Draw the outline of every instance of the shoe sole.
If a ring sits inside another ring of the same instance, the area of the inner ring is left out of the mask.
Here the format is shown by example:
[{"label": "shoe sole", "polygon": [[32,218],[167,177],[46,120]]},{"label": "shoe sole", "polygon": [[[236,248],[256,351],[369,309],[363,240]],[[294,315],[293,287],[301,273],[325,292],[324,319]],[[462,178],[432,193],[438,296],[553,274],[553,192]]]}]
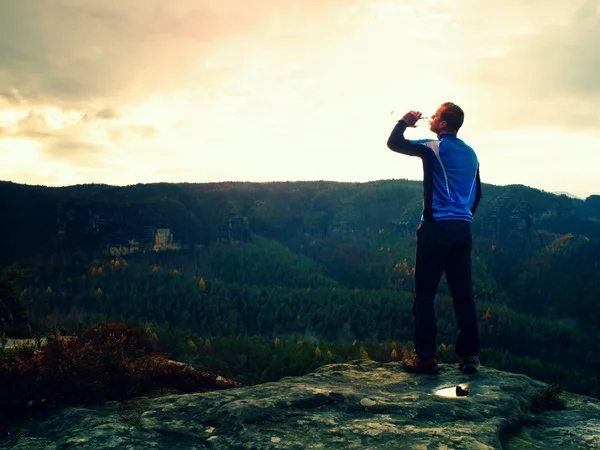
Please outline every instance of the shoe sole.
[{"label": "shoe sole", "polygon": [[467,374],[473,374],[477,372],[477,366],[472,364],[467,364],[461,368],[459,369],[463,372]]}]

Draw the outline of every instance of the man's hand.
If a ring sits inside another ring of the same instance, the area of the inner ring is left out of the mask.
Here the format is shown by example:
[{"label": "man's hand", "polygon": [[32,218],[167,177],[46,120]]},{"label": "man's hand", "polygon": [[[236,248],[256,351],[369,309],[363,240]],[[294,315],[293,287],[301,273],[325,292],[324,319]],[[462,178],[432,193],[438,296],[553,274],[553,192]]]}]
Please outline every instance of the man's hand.
[{"label": "man's hand", "polygon": [[408,127],[414,127],[416,126],[416,122],[421,118],[422,114],[421,112],[411,110],[403,116],[401,120],[404,120],[407,124]]}]

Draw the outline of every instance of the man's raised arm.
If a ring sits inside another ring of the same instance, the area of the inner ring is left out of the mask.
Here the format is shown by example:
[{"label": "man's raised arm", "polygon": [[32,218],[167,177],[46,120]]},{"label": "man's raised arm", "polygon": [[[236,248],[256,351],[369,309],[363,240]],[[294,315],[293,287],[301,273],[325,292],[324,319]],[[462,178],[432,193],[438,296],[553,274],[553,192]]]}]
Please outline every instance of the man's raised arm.
[{"label": "man's raised arm", "polygon": [[428,148],[420,144],[414,143],[408,140],[404,136],[404,132],[408,126],[414,127],[416,123],[421,117],[421,113],[413,111],[410,111],[399,120],[388,138],[387,145],[389,149],[395,152],[411,156],[416,156],[421,157],[428,154]]}]

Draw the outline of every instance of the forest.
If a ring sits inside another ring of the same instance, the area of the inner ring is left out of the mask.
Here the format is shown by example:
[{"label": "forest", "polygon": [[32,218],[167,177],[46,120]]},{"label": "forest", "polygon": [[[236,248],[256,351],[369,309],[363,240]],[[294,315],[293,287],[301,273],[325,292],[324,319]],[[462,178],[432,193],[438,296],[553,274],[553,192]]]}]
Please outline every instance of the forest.
[{"label": "forest", "polygon": [[[84,185],[56,188],[0,182],[0,261],[0,333],[5,339],[46,336],[53,331],[70,336],[102,324],[127,323],[139,325],[156,348],[170,358],[247,385],[307,373],[324,364],[366,358],[382,361],[402,360],[412,348],[412,300],[415,233],[422,207],[422,183],[408,180],[383,180],[367,183],[305,182],[268,183],[142,184],[130,186]],[[474,291],[479,315],[483,365],[563,384],[567,390],[600,398],[600,311],[596,304],[600,295],[600,195],[581,200],[520,185],[498,186],[483,184],[483,197],[473,224],[474,241],[473,260]],[[453,347],[456,328],[449,289],[442,278],[436,302],[439,356],[443,362],[456,362]],[[7,376],[8,365],[0,363],[0,370]]]}]

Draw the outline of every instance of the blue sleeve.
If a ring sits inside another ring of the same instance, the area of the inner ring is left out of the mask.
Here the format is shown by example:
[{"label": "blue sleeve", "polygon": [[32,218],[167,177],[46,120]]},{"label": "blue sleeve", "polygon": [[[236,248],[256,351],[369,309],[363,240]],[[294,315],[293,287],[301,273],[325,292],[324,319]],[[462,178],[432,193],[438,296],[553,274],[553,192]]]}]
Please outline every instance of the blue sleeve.
[{"label": "blue sleeve", "polygon": [[399,153],[411,156],[424,157],[430,155],[430,149],[423,144],[427,142],[431,142],[431,140],[422,140],[414,141],[408,140],[404,137],[404,133],[407,127],[407,123],[403,120],[400,120],[393,129],[388,139],[387,144],[388,148],[393,151]]}]

